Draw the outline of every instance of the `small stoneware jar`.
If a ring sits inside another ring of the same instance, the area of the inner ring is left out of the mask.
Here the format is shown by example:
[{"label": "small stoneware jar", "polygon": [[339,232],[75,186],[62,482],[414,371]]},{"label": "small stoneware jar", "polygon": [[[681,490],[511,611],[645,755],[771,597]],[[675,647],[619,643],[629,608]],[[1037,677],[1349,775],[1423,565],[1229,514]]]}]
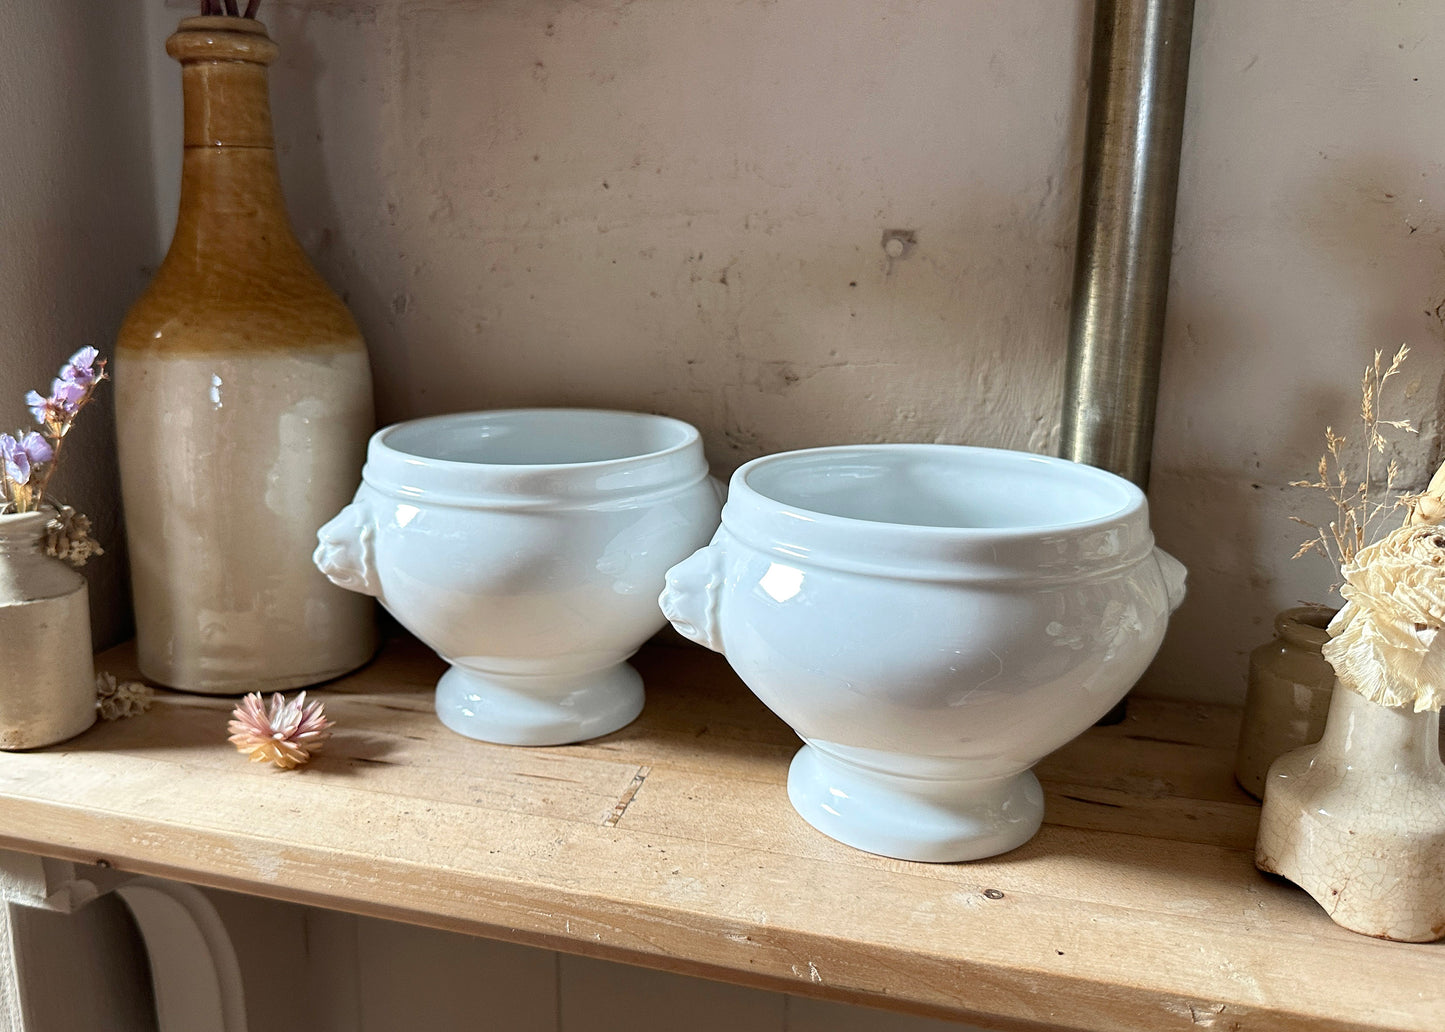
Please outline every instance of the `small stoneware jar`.
[{"label": "small stoneware jar", "polygon": [[16,751],[60,743],[91,727],[96,718],[96,695],[86,581],[74,568],[44,552],[44,536],[49,513],[42,511],[0,515],[0,749]]},{"label": "small stoneware jar", "polygon": [[1335,673],[1320,651],[1329,638],[1326,628],[1337,610],[1320,606],[1302,606],[1283,610],[1274,619],[1274,639],[1254,649],[1250,654],[1247,692],[1234,773],[1240,786],[1257,798],[1262,798],[1267,770],[1276,758],[1288,751],[1320,740],[1328,714]]},{"label": "small stoneware jar", "polygon": [[824,833],[863,850],[903,859],[944,862],[985,857],[1022,845],[1037,831],[1043,816],[1043,791],[1030,769],[1040,758],[1086,730],[1128,691],[1154,656],[1184,589],[1184,567],[1154,546],[1144,495],[1132,483],[1096,468],[1038,455],[960,446],[898,444],[815,449],[763,457],[741,466],[732,479],[721,527],[711,544],[669,572],[661,605],[679,632],[725,654],[742,681],[805,740],[789,771],[788,794],[799,815]]},{"label": "small stoneware jar", "polygon": [[631,412],[555,409],[462,413],[397,424],[374,434],[355,500],[320,530],[315,563],[336,585],[377,597],[399,622],[453,665],[437,685],[436,710],[443,724],[468,737],[501,744],[546,745],[578,741],[617,730],[635,718],[643,705],[642,679],[624,660],[666,623],[655,602],[668,569],[706,541],[717,525],[720,505],[696,429],[676,419]]},{"label": "small stoneware jar", "polygon": [[1406,942],[1432,942],[1445,937],[1445,767],[1440,754],[1440,711],[1383,706],[1335,683],[1325,728],[1318,742],[1283,754],[1269,768],[1256,848],[1256,867],[1289,879],[1309,893],[1340,926],[1369,936]]}]

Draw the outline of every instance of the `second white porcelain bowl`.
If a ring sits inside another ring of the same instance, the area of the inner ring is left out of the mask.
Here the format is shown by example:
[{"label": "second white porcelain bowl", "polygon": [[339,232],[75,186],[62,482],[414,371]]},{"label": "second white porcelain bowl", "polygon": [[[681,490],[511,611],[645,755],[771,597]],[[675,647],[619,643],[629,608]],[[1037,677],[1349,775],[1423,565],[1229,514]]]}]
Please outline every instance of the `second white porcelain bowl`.
[{"label": "second white porcelain bowl", "polygon": [[445,415],[398,424],[374,434],[355,500],[319,531],[316,566],[341,587],[375,595],[399,622],[453,665],[437,684],[436,713],[449,728],[473,738],[505,744],[543,745],[573,742],[618,730],[637,716],[644,700],[640,676],[624,661],[665,623],[655,604],[667,569],[705,542],[718,523],[719,501],[695,427],[675,419],[639,413],[567,409],[535,409]]},{"label": "second white porcelain bowl", "polygon": [[1029,767],[1085,730],[1114,705],[1140,677],[1162,640],[1168,615],[1183,599],[1184,567],[1154,546],[1144,495],[1128,481],[1095,468],[1033,454],[946,445],[878,445],[819,449],[766,456],[743,465],[733,477],[720,528],[711,544],[669,572],[661,606],[679,632],[722,653],[753,692],[796,730],[806,743],[790,768],[789,795],[796,810],[816,828],[852,846],[905,860],[970,860],[1006,851],[1032,838],[1043,817],[1042,791]]}]

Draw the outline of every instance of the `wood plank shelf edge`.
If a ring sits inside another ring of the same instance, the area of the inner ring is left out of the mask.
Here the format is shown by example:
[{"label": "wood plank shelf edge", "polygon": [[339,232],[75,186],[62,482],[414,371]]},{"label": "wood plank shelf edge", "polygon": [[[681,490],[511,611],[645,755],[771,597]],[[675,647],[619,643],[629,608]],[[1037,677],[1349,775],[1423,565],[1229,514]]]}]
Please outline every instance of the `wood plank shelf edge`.
[{"label": "wood plank shelf edge", "polygon": [[[651,645],[636,659],[648,685],[648,708],[631,728],[578,746],[530,750],[469,742],[442,727],[431,712],[430,689],[443,667],[422,645],[401,637],[366,668],[319,690],[338,732],[310,767],[286,773],[246,763],[224,740],[231,700],[164,692],[146,715],[97,727],[59,748],[0,755],[0,841],[5,847],[228,889],[799,994],[969,1020],[1001,1028],[1309,1030],[1381,1029],[1436,1032],[1445,1027],[1445,946],[1379,942],[1341,930],[1300,890],[1254,871],[1251,853],[1258,806],[1234,784],[1230,772],[1238,715],[1231,708],[1138,699],[1124,725],[1092,730],[1039,765],[1049,813],[1037,839],[1006,856],[957,866],[906,863],[857,852],[812,831],[788,807],[784,779],[797,739],[747,692],[718,657],[696,649]],[[98,669],[134,676],[133,651],[127,645],[97,657]]]}]

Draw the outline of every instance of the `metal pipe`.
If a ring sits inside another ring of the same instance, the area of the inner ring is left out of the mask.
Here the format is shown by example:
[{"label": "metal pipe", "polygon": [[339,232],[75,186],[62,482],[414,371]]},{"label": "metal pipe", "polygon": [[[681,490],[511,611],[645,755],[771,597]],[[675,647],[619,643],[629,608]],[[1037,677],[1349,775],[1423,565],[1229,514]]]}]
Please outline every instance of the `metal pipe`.
[{"label": "metal pipe", "polygon": [[1159,365],[1168,284],[1194,0],[1096,0],[1082,187],[1061,440],[1062,456],[1110,470],[1147,488],[1152,448]]}]

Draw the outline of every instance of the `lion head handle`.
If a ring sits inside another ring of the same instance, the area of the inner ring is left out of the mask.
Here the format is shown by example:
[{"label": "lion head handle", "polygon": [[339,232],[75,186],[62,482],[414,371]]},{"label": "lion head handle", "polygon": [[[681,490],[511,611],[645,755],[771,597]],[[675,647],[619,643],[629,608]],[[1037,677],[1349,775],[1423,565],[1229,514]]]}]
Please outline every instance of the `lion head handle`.
[{"label": "lion head handle", "polygon": [[1153,557],[1157,563],[1165,584],[1170,612],[1176,611],[1184,601],[1186,593],[1187,570],[1183,563],[1157,546],[1153,551]]},{"label": "lion head handle", "polygon": [[666,587],[659,600],[664,615],[682,635],[715,651],[723,652],[718,616],[719,594],[723,583],[722,568],[723,557],[717,544],[713,543],[701,549],[666,573]]},{"label": "lion head handle", "polygon": [[380,584],[374,560],[375,523],[369,511],[360,502],[353,502],[345,507],[331,520],[319,529],[317,536],[319,543],[313,554],[313,563],[331,582],[344,589],[373,596],[380,596]]}]

